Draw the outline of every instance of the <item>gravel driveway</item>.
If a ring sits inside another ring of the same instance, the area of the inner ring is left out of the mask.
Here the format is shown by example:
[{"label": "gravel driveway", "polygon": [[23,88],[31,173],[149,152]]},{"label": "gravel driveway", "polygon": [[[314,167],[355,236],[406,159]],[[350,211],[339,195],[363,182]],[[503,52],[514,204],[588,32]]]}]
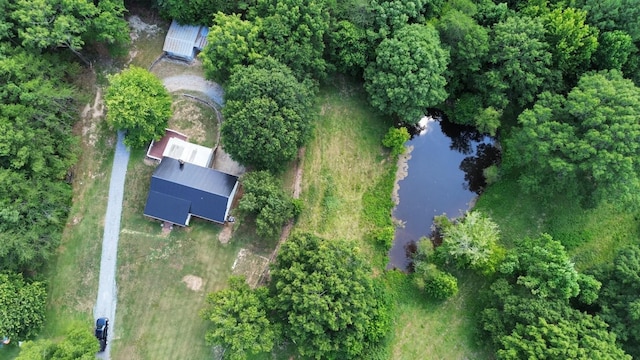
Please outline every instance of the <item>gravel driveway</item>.
[{"label": "gravel driveway", "polygon": [[224,93],[222,88],[219,84],[205,80],[204,78],[194,75],[176,75],[178,76],[173,76],[162,79],[164,86],[171,92],[182,90],[188,90],[200,92],[205,94],[219,105],[223,105],[223,97]]},{"label": "gravel driveway", "polygon": [[114,336],[117,297],[116,278],[116,269],[117,251],[120,227],[124,188],[127,167],[130,153],[123,143],[124,136],[123,132],[118,132],[117,141],[110,181],[108,203],[104,223],[104,229],[101,258],[98,295],[94,311],[94,318],[109,317],[109,327],[107,348],[103,353],[97,354],[99,359],[110,359],[110,343]]},{"label": "gravel driveway", "polygon": [[[124,133],[118,132],[117,141],[110,182],[108,202],[104,223],[104,232],[102,246],[98,295],[94,311],[94,318],[107,317],[109,321],[108,343],[105,351],[98,354],[96,358],[110,360],[110,343],[114,337],[117,297],[116,277],[117,250],[119,237],[125,179],[130,153],[123,143]],[[223,90],[221,86],[194,75],[179,75],[163,79],[164,86],[170,91],[189,90],[203,93],[221,106],[223,102]]]}]

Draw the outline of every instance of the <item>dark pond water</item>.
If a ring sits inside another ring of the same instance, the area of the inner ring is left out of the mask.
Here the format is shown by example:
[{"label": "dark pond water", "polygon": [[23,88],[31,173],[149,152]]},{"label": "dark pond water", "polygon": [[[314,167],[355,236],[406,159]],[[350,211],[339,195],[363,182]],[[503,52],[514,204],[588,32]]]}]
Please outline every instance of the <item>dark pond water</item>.
[{"label": "dark pond water", "polygon": [[415,242],[421,237],[430,235],[434,216],[445,213],[450,217],[456,217],[465,211],[476,196],[481,193],[486,185],[483,173],[483,169],[499,161],[500,154],[490,137],[482,135],[472,128],[453,124],[445,120],[436,120],[432,118],[423,118],[420,123],[422,127],[414,130],[414,137],[405,145],[413,147],[408,164],[408,175],[399,182],[399,203],[393,211],[394,218],[403,222],[404,226],[397,227],[393,246],[389,254],[390,261],[387,267],[409,270],[411,265],[410,257],[415,248]]}]

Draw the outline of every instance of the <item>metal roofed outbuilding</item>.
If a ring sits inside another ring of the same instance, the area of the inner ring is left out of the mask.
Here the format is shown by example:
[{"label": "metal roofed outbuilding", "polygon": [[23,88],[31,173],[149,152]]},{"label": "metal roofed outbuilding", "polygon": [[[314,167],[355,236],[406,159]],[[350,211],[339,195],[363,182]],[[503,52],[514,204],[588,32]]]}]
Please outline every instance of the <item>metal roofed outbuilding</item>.
[{"label": "metal roofed outbuilding", "polygon": [[208,28],[198,25],[181,25],[175,20],[173,20],[167,33],[163,47],[163,51],[170,57],[184,60],[190,62],[194,60],[197,52],[202,50],[207,43],[206,37],[208,33]]},{"label": "metal roofed outbuilding", "polygon": [[188,226],[191,216],[193,216],[220,223],[225,223],[238,186],[238,177],[209,168],[203,167],[168,157],[164,157],[152,175],[150,189],[144,212],[145,216],[183,226]]}]

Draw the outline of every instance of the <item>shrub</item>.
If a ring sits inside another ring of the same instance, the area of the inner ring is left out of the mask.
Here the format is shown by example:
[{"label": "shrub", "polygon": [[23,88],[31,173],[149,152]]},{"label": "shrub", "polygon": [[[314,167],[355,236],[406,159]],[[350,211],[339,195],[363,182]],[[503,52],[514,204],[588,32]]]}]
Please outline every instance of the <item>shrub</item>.
[{"label": "shrub", "polygon": [[400,155],[404,153],[405,149],[404,145],[410,138],[408,131],[405,127],[395,128],[390,128],[382,141],[383,145],[391,150],[391,155],[395,157]]},{"label": "shrub", "polygon": [[379,228],[375,229],[372,233],[372,237],[376,244],[382,246],[387,252],[392,246],[395,234],[395,228],[392,226],[386,226]]}]

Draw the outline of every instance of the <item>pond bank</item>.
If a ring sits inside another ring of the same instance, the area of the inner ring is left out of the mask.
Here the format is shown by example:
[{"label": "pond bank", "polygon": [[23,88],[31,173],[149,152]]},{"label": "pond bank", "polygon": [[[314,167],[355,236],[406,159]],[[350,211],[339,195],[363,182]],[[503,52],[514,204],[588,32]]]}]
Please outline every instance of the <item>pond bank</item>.
[{"label": "pond bank", "polygon": [[489,137],[479,133],[472,128],[453,124],[444,119],[425,117],[421,121],[414,137],[406,143],[407,153],[399,158],[397,168],[393,199],[396,205],[392,212],[394,221],[397,224],[393,246],[389,252],[389,263],[386,268],[397,268],[405,271],[410,270],[412,253],[416,243],[421,237],[431,235],[433,217],[444,213],[451,217],[457,217],[472,206],[478,194],[483,190],[485,185],[483,169],[499,160],[499,152],[493,145],[493,140]]}]

